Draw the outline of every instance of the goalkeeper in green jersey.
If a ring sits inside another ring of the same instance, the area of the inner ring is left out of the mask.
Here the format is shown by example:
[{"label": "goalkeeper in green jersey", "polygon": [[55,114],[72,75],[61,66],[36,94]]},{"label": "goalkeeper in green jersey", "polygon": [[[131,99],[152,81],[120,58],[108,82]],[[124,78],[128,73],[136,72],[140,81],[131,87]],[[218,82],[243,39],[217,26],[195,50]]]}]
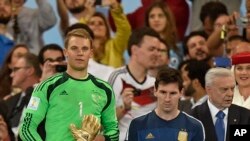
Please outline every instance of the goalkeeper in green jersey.
[{"label": "goalkeeper in green jersey", "polygon": [[[87,73],[88,60],[92,57],[93,52],[92,41],[92,34],[87,27],[81,28],[72,29],[67,34],[65,38],[65,46],[64,53],[68,63],[66,72],[58,74],[40,83],[34,90],[31,98],[24,115],[23,116],[21,125],[19,132],[21,139],[27,141],[38,141],[42,140],[55,141],[73,141],[74,139],[84,141],[92,141],[95,137],[103,140],[118,141],[119,136],[118,125],[115,109],[115,100],[113,91],[109,84]],[[42,138],[36,128],[42,124],[44,124],[45,134],[46,136]],[[99,133],[100,123],[102,128],[102,134]],[[75,138],[78,136],[84,139]]]}]

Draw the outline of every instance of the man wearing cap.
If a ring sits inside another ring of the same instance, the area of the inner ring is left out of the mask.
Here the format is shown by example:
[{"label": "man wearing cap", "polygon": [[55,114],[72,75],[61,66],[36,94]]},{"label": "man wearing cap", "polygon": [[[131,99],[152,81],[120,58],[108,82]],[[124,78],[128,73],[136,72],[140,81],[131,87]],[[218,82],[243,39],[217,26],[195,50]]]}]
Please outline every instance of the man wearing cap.
[{"label": "man wearing cap", "polygon": [[235,79],[237,83],[237,85],[234,90],[234,94],[233,103],[234,104],[250,109],[250,97],[249,99],[250,92],[249,94],[250,88],[250,52],[241,52],[243,53],[239,53],[232,56],[232,65],[235,65],[233,71],[234,71]]}]

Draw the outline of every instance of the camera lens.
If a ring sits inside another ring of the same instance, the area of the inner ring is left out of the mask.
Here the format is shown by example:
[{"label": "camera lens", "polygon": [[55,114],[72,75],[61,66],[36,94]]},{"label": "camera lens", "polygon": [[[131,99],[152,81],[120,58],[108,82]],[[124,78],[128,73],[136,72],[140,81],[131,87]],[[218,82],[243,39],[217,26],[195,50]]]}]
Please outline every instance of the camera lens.
[{"label": "camera lens", "polygon": [[67,68],[67,66],[65,65],[56,65],[55,70],[56,68],[56,72],[65,72]]}]

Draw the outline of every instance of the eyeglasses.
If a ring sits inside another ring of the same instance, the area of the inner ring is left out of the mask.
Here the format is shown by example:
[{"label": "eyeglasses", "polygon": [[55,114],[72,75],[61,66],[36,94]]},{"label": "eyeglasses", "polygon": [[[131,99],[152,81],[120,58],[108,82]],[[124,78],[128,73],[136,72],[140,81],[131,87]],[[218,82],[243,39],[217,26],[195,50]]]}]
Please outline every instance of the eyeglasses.
[{"label": "eyeglasses", "polygon": [[12,72],[14,72],[14,73],[21,69],[25,68],[29,68],[29,66],[26,66],[22,67],[14,67],[12,68]]}]

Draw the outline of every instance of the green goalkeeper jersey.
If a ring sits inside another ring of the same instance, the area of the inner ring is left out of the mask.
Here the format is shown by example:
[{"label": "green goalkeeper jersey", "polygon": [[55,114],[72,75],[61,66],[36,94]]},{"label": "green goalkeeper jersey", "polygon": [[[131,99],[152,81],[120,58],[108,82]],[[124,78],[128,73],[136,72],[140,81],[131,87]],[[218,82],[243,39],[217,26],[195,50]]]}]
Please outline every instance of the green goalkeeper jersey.
[{"label": "green goalkeeper jersey", "polygon": [[115,106],[115,100],[113,91],[109,84],[89,74],[87,78],[83,80],[73,78],[66,73],[62,73],[57,75],[56,75],[41,83],[35,88],[22,120],[21,127],[19,131],[21,139],[27,141],[38,141],[42,140],[37,131],[38,126],[42,121],[46,123],[45,124],[46,140],[51,141],[70,141],[74,140],[70,130],[70,125],[71,123],[75,124],[77,128],[81,128],[81,122],[84,115],[88,115],[92,114],[96,116],[99,120],[102,126],[103,130],[103,134],[106,140],[118,141],[119,135],[118,126],[118,122],[116,117]]}]

